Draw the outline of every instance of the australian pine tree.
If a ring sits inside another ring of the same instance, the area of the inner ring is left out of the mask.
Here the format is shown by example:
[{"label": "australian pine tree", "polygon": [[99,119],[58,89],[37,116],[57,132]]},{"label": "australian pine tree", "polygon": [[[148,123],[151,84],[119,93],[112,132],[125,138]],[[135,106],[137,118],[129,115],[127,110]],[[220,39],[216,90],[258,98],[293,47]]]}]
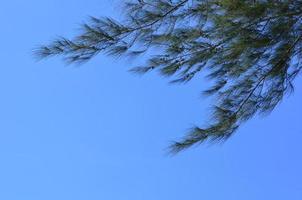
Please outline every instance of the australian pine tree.
[{"label": "australian pine tree", "polygon": [[216,100],[213,107],[210,123],[205,126],[196,126],[179,141],[172,144],[171,151],[177,152],[194,145],[209,141],[223,141],[227,139],[239,128],[241,124],[258,114],[266,114],[271,112],[286,95],[292,92],[294,88],[293,81],[301,73],[302,39],[302,0],[137,0],[129,0],[124,3],[124,18],[120,21],[109,18],[99,18],[91,17],[82,27],[82,31],[73,39],[59,38],[46,45],[41,46],[34,52],[38,57],[43,58],[54,56],[60,56],[70,63],[83,63],[102,53],[113,56],[138,56],[154,48],[161,49],[157,55],[150,55],[143,66],[131,68],[132,72],[141,74],[157,70],[164,76],[172,76],[172,83],[186,83],[198,74],[203,72],[213,83],[202,93],[206,96],[210,95]]}]

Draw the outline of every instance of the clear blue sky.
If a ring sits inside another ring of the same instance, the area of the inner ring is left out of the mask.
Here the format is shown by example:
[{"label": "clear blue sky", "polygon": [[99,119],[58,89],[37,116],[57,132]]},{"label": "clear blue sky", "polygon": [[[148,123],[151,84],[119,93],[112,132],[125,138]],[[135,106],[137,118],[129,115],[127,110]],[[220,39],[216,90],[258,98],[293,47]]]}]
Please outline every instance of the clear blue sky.
[{"label": "clear blue sky", "polygon": [[302,105],[302,80],[297,80],[295,94],[285,100],[270,116],[253,120],[247,123],[226,144],[215,146],[202,146],[184,152],[174,157],[167,156],[164,151],[169,142],[180,137],[191,125],[205,122],[209,100],[200,99],[200,90],[207,84],[199,78],[186,85],[169,85],[165,79],[160,78],[154,73],[139,77],[129,74],[126,70],[135,64],[101,56],[82,66],[66,66],[58,58],[35,63],[30,50],[37,45],[48,41],[58,35],[72,36],[77,30],[78,26],[88,15],[120,17],[119,1],[99,0],[26,0],[1,1],[0,12],[1,36],[0,77],[0,199],[7,200],[185,200],[267,200],[302,199],[302,162],[301,158],[302,146],[302,130],[301,123]]}]

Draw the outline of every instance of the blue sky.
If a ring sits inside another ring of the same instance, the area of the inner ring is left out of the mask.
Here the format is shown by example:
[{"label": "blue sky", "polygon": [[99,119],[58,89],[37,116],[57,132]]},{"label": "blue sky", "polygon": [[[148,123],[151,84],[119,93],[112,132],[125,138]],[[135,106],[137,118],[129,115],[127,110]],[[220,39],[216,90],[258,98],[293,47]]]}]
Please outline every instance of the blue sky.
[{"label": "blue sky", "polygon": [[[72,36],[88,15],[121,17],[120,0],[79,0],[75,1],[67,0],[11,0],[2,2],[0,8],[1,35],[0,96],[0,199],[11,200],[95,200],[99,199],[114,200],[156,200],[179,199],[233,200],[302,199],[302,177],[301,142],[302,138],[301,115],[302,87],[297,87],[294,95],[289,97],[268,117],[254,119],[245,124],[229,141],[222,145],[212,146],[202,146],[188,150],[172,157],[167,155],[165,150],[169,142],[182,136],[191,125],[205,122],[210,101],[200,98],[200,90],[206,86],[206,82],[199,78],[186,85],[169,85],[167,80],[160,78],[155,72],[142,77],[132,75],[126,71],[135,64],[124,60],[118,60],[101,56],[82,66],[67,66],[57,58],[36,63],[31,54],[32,48],[59,35]],[[301,77],[295,84],[301,86],[302,82]]]}]

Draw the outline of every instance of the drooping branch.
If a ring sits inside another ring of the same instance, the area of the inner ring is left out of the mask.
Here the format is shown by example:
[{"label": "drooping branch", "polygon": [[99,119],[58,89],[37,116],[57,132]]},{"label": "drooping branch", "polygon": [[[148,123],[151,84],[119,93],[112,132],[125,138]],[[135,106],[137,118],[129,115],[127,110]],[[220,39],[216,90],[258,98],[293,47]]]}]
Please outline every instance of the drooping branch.
[{"label": "drooping branch", "polygon": [[232,135],[241,124],[257,114],[271,112],[281,100],[286,92],[293,87],[292,81],[301,73],[302,46],[301,42],[302,32],[302,0],[290,1],[214,0],[199,1],[195,0],[145,0],[143,1],[130,1],[126,2],[125,17],[123,21],[118,21],[108,18],[93,18],[83,26],[83,32],[73,39],[60,38],[49,44],[42,46],[35,52],[37,56],[43,58],[51,56],[60,55],[69,62],[86,62],[101,52],[113,56],[138,56],[153,49],[145,65],[132,68],[132,72],[143,74],[152,70],[158,70],[164,77],[176,77],[170,82],[177,83],[185,83],[191,80],[198,74],[204,72],[214,84],[203,92],[207,95],[212,95],[215,100],[210,121],[203,126],[196,126],[180,141],[175,143],[170,147],[174,153],[194,145],[209,141],[224,141]]}]

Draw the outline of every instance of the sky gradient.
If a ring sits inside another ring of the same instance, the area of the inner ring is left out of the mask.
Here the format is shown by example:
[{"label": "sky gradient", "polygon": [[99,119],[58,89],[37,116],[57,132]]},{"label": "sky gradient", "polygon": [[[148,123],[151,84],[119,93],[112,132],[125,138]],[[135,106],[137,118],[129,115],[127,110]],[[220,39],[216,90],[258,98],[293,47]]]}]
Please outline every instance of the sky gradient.
[{"label": "sky gradient", "polygon": [[212,146],[203,145],[183,152],[175,156],[166,155],[166,149],[170,142],[181,137],[191,125],[205,123],[211,99],[200,98],[200,91],[208,84],[200,77],[185,85],[169,85],[167,79],[159,77],[157,73],[150,73],[140,78],[126,71],[137,63],[100,56],[81,66],[67,66],[58,58],[36,62],[31,53],[33,48],[54,38],[59,35],[72,36],[77,33],[79,25],[90,15],[101,16],[121,17],[120,1],[116,0],[43,0],[11,0],[2,2],[0,8],[1,35],[0,93],[0,199],[7,200],[177,200],[283,200],[302,200],[302,162],[301,158],[302,146],[301,106],[302,98],[301,76],[296,82],[297,87],[294,94],[285,99],[271,115],[251,120],[242,126],[239,131],[224,144]]}]

